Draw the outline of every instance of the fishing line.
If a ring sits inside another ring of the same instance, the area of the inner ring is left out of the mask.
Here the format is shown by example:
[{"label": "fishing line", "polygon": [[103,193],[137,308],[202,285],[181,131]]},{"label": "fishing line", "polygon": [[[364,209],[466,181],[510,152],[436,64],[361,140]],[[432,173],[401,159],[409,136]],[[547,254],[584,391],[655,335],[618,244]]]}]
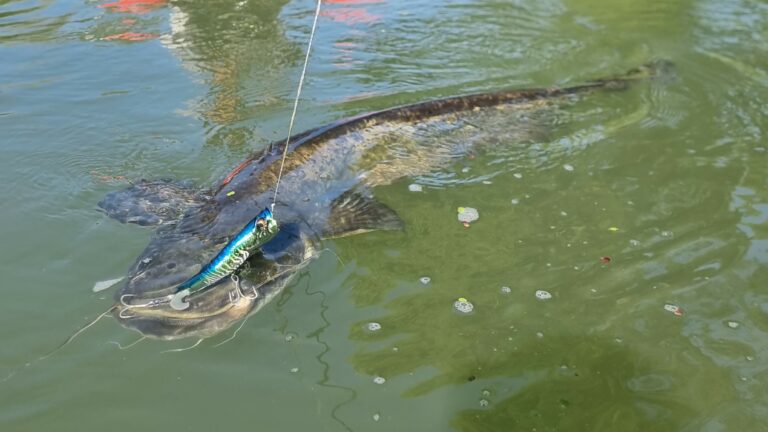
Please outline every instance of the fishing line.
[{"label": "fishing line", "polygon": [[290,120],[279,171],[276,183],[273,200],[272,199],[271,210],[274,214],[274,212],[278,191],[288,150],[290,138],[291,136],[301,92],[306,73],[309,58],[320,11],[322,0],[317,0],[317,4],[314,17],[309,39],[305,58],[300,78]]}]

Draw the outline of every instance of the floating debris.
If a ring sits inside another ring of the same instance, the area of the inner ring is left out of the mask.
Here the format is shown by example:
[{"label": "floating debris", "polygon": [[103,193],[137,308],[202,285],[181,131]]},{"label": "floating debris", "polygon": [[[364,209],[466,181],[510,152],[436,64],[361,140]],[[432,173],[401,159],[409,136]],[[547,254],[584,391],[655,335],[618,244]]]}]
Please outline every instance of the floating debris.
[{"label": "floating debris", "polygon": [[385,383],[386,381],[386,379],[382,377],[378,376],[376,376],[375,378],[374,376],[373,382],[380,385]]},{"label": "floating debris", "polygon": [[729,328],[734,329],[738,328],[740,325],[738,322],[734,321],[728,321],[727,324]]},{"label": "floating debris", "polygon": [[430,283],[432,278],[425,276],[419,279],[422,284],[426,285]]},{"label": "floating debris", "polygon": [[631,239],[629,241],[630,246],[635,247],[639,246],[640,244],[639,240]]},{"label": "floating debris", "polygon": [[602,256],[600,259],[600,260],[603,264],[607,264],[611,263],[612,260],[611,257],[607,256]]},{"label": "floating debris", "polygon": [[536,335],[538,338],[542,338],[544,337],[544,333],[542,332],[537,332]]},{"label": "floating debris", "polygon": [[681,316],[683,315],[683,311],[682,310],[679,306],[672,304],[664,304],[664,309],[672,313],[677,316]]},{"label": "floating debris", "polygon": [[468,173],[470,171],[470,167],[465,167],[463,168],[462,168],[461,172],[464,173]]},{"label": "floating debris", "polygon": [[380,414],[378,413],[374,413],[372,417],[375,422],[378,422],[380,419]]},{"label": "floating debris", "polygon": [[616,232],[620,230],[619,229],[618,227],[611,226],[613,227],[609,227],[608,230],[612,232]]},{"label": "floating debris", "polygon": [[513,176],[518,179],[520,179],[524,176],[520,173],[514,173]]},{"label": "floating debris", "polygon": [[671,231],[662,231],[661,234],[662,237],[670,238],[674,236],[673,232]]},{"label": "floating debris", "polygon": [[409,191],[414,192],[421,192],[423,191],[423,187],[421,185],[417,184],[410,184],[408,187]]},{"label": "floating debris", "polygon": [[375,332],[381,329],[382,328],[381,324],[380,324],[376,322],[371,322],[366,325],[367,330],[372,331],[370,332]]},{"label": "floating debris", "polygon": [[492,182],[488,180],[485,180],[481,182],[486,185],[491,185],[492,183]]},{"label": "floating debris", "polygon": [[519,204],[520,200],[516,198],[512,198],[514,199],[511,199],[511,203],[514,205],[515,205]]},{"label": "floating debris", "polygon": [[543,290],[537,290],[535,293],[535,297],[540,300],[548,300],[552,298],[552,294],[547,291]]},{"label": "floating debris", "polygon": [[467,299],[462,297],[462,298],[457,299],[454,303],[454,308],[459,312],[467,314],[472,312],[474,308],[473,304],[468,301]]},{"label": "floating debris", "polygon": [[507,286],[503,286],[502,288],[501,286],[501,293],[506,294],[508,294],[512,292],[511,288]]},{"label": "floating debris", "polygon": [[290,372],[293,373],[297,373],[299,370],[299,368],[295,367],[291,369]]},{"label": "floating debris", "polygon": [[297,335],[293,333],[289,333],[285,335],[285,340],[286,342],[290,342],[294,340],[295,339]]},{"label": "floating debris", "polygon": [[96,282],[92,289],[93,292],[99,292],[109,288],[113,286],[124,279],[124,276],[122,277],[108,280]]},{"label": "floating debris", "polygon": [[489,405],[489,401],[486,399],[480,399],[479,401],[479,405],[482,407],[487,407]]},{"label": "floating debris", "polygon": [[572,165],[568,164],[564,164],[563,167],[566,171],[570,171],[569,172],[574,170],[574,167]]},{"label": "floating debris", "polygon": [[479,213],[477,209],[469,207],[458,207],[457,212],[458,210],[458,220],[464,224],[468,224],[475,221],[479,219]]},{"label": "floating debris", "polygon": [[231,192],[227,192],[226,196],[229,197],[231,197],[235,195],[237,193],[234,191],[229,191]]},{"label": "floating debris", "polygon": [[563,211],[562,212],[561,210],[560,215],[564,217],[569,215],[566,213],[568,212]]}]

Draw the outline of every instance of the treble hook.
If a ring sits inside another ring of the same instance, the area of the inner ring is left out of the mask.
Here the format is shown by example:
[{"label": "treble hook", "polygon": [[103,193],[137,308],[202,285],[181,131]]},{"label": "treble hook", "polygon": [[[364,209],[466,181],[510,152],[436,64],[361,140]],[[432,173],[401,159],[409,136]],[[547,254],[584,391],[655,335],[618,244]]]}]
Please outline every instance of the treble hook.
[{"label": "treble hook", "polygon": [[241,286],[240,279],[236,274],[232,274],[230,277],[235,284],[234,296],[230,292],[230,300],[234,299],[233,303],[244,297],[251,300],[258,298],[258,293],[255,287],[248,288],[253,292],[253,296],[244,293]]}]

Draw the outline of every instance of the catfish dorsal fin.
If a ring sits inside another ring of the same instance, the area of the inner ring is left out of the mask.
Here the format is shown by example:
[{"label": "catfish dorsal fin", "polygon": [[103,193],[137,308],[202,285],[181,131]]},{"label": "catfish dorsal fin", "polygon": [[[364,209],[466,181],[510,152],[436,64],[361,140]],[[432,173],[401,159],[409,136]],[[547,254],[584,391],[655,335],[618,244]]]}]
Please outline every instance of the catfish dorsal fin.
[{"label": "catfish dorsal fin", "polygon": [[356,191],[349,191],[336,198],[331,204],[330,214],[322,236],[326,238],[343,237],[378,230],[400,230],[404,228],[404,223],[391,208],[375,200]]}]

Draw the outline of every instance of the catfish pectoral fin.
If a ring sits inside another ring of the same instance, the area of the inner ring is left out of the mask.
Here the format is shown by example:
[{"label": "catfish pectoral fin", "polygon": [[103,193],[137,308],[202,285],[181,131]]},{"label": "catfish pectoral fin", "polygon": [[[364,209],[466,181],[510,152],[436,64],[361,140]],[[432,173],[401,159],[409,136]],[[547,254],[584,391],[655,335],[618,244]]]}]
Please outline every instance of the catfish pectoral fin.
[{"label": "catfish pectoral fin", "polygon": [[323,232],[323,238],[342,237],[377,230],[400,230],[404,229],[404,223],[396,213],[389,207],[356,191],[350,191],[341,195],[332,202],[329,219]]}]

